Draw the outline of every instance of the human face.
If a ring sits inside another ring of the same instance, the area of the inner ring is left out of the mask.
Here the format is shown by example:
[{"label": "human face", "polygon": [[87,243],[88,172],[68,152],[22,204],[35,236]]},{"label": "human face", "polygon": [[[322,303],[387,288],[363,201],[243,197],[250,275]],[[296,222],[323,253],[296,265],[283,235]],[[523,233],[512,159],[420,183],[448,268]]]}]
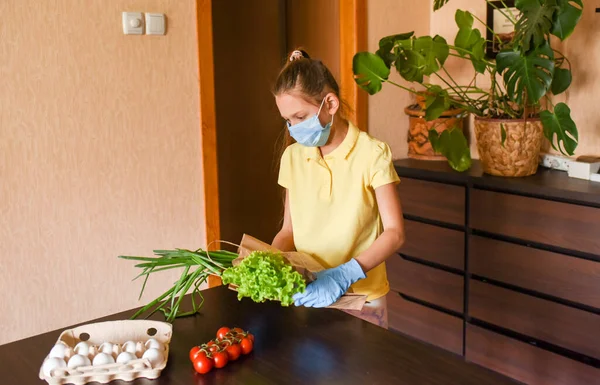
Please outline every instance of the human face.
[{"label": "human face", "polygon": [[[292,126],[297,124],[315,115],[319,110],[319,104],[313,104],[297,93],[283,93],[275,97],[277,106],[283,119]],[[323,126],[332,120],[331,118],[337,110],[337,105],[339,104],[335,95],[330,93],[325,96],[325,102],[319,116],[319,120]]]}]

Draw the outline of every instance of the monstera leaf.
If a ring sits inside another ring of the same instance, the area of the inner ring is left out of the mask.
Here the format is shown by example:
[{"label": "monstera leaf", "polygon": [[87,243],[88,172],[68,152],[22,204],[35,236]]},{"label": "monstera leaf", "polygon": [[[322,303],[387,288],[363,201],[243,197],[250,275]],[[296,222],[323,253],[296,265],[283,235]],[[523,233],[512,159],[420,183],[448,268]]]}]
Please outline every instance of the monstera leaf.
[{"label": "monstera leaf", "polygon": [[529,50],[540,46],[546,41],[546,37],[550,32],[552,28],[553,15],[556,9],[555,0],[546,1],[544,0],[516,0],[515,5],[521,12],[520,16],[515,27],[515,40],[521,42],[524,52],[528,52]]},{"label": "monstera leaf", "polygon": [[391,66],[398,57],[392,52],[397,42],[401,41],[405,41],[409,39],[413,36],[414,32],[409,32],[407,33],[399,34],[383,37],[379,42],[379,48],[376,52],[377,55],[381,57],[384,61],[387,67],[390,68]]},{"label": "monstera leaf", "polygon": [[443,6],[449,2],[449,0],[434,0],[434,11],[436,11],[443,7]]},{"label": "monstera leaf", "polygon": [[554,57],[553,52],[547,42],[541,46],[530,52],[524,55],[518,51],[509,50],[500,52],[496,58],[498,72],[503,75],[507,93],[512,100],[519,104],[524,104],[523,95],[526,90],[528,101],[532,104],[537,103],[546,93],[549,89],[552,83],[554,71]]},{"label": "monstera leaf", "polygon": [[425,119],[428,121],[434,120],[440,117],[442,113],[450,108],[450,98],[448,93],[445,89],[444,91],[440,86],[435,85],[428,87],[428,92],[425,98]]},{"label": "monstera leaf", "polygon": [[555,68],[554,73],[553,79],[551,87],[551,90],[554,95],[557,95],[563,92],[570,86],[572,79],[572,74],[570,70],[561,68]]},{"label": "monstera leaf", "polygon": [[[578,143],[578,131],[576,126],[570,115],[570,108],[564,103],[559,103],[554,107],[554,112],[546,111],[541,111],[540,116],[544,130],[544,134],[551,144],[553,148],[565,155],[573,155]],[[556,137],[556,146],[554,142],[554,137]]]},{"label": "monstera leaf", "polygon": [[459,29],[455,39],[454,45],[459,48],[458,52],[461,56],[465,56],[468,53],[464,51],[469,51],[471,60],[476,71],[480,73],[484,73],[486,66],[485,62],[483,61],[484,55],[484,49],[486,42],[479,29],[473,28],[474,18],[470,12],[461,10],[457,10],[455,14],[455,20]]},{"label": "monstera leaf", "polygon": [[386,65],[384,61],[380,56],[367,52],[358,52],[353,59],[353,70],[355,82],[363,89],[372,95],[378,93],[382,88],[382,82],[388,79],[390,73],[390,69]]},{"label": "monstera leaf", "polygon": [[438,134],[434,128],[429,131],[429,140],[434,150],[435,151],[445,156],[448,160],[449,165],[455,170],[461,172],[468,170],[471,166],[472,162],[470,151],[466,138],[460,129],[456,127],[453,127]]},{"label": "monstera leaf", "polygon": [[556,0],[557,2],[558,8],[554,15],[553,24],[551,33],[563,40],[570,36],[581,17],[583,12],[583,0]]},{"label": "monstera leaf", "polygon": [[443,66],[449,55],[449,47],[446,41],[443,37],[436,35],[435,37],[425,36],[411,39],[410,44],[402,44],[398,47],[398,57],[395,63],[398,71],[403,78],[409,81],[414,81],[422,83],[424,76],[428,76],[437,71]]}]

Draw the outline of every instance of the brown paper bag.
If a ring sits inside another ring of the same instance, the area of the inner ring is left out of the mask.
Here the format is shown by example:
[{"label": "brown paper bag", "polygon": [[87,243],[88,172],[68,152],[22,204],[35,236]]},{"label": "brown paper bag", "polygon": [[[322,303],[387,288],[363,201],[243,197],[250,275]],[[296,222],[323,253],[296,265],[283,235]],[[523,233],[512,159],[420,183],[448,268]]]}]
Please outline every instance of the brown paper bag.
[{"label": "brown paper bag", "polygon": [[[324,269],[324,267],[310,255],[298,252],[282,252],[268,244],[246,234],[244,234],[238,250],[239,256],[232,262],[235,267],[238,264],[253,251],[270,251],[282,254],[298,272],[303,276],[307,283],[309,283],[315,280],[315,273]],[[344,310],[362,310],[367,298],[366,295],[351,293],[346,293],[334,303],[327,307]],[[236,290],[234,285],[228,285],[232,290]]]}]

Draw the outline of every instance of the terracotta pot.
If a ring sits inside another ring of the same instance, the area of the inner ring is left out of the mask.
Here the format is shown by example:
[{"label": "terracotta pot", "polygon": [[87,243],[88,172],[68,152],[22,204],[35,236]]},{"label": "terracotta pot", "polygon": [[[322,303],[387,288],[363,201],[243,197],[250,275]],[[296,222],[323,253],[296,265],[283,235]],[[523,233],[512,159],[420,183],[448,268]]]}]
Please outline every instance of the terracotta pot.
[{"label": "terracotta pot", "polygon": [[435,153],[428,139],[429,130],[435,127],[435,130],[440,133],[452,127],[457,126],[464,132],[464,118],[462,109],[455,109],[447,111],[438,119],[431,121],[426,121],[424,117],[426,113],[416,105],[405,107],[405,112],[409,117],[409,129],[407,134],[408,150],[408,158],[424,160],[446,160],[446,157],[438,153]]},{"label": "terracotta pot", "polygon": [[[475,117],[475,132],[480,159],[484,172],[491,175],[511,177],[520,177],[532,175],[537,172],[540,151],[543,140],[543,129],[540,119],[488,119]],[[502,129],[502,125],[507,135],[503,146],[502,142]]]}]

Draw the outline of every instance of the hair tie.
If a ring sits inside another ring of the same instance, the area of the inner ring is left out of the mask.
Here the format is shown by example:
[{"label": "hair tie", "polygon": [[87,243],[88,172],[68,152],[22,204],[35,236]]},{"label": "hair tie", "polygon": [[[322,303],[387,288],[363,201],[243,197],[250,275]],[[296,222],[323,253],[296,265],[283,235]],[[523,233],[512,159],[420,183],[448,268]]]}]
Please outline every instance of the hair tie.
[{"label": "hair tie", "polygon": [[299,50],[294,50],[290,56],[290,62],[296,60],[300,59],[304,57],[303,53]]}]

